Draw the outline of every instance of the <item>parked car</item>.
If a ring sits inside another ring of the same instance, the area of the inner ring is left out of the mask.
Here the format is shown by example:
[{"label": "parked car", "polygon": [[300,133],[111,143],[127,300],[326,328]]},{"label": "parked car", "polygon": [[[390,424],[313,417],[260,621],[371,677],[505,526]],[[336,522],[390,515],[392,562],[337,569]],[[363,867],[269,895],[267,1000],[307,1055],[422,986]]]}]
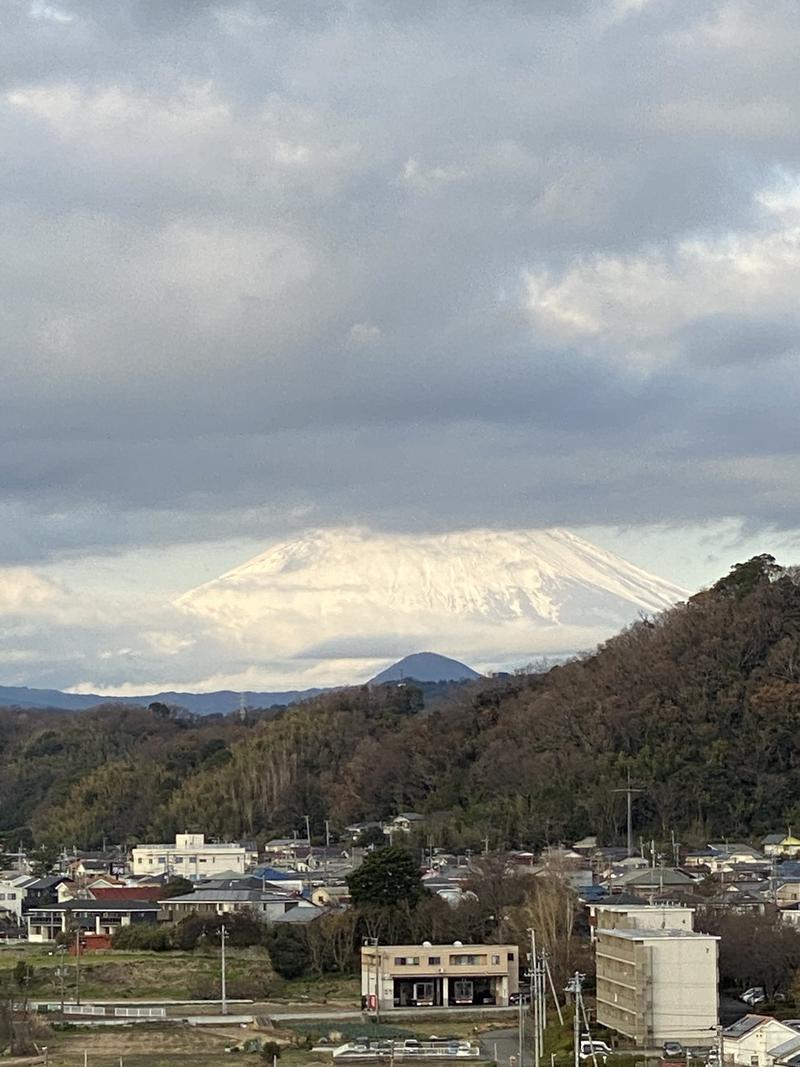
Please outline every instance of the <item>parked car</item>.
[{"label": "parked car", "polygon": [[752,987],[742,992],[740,999],[750,1006],[754,1006],[766,1000],[766,996],[763,987]]},{"label": "parked car", "polygon": [[682,1060],[686,1058],[686,1051],[680,1041],[667,1041],[662,1045],[663,1058],[667,1060]]},{"label": "parked car", "polygon": [[604,1062],[607,1057],[613,1054],[613,1051],[609,1045],[602,1041],[585,1038],[581,1040],[579,1047],[579,1055],[582,1060],[593,1059],[593,1058]]}]

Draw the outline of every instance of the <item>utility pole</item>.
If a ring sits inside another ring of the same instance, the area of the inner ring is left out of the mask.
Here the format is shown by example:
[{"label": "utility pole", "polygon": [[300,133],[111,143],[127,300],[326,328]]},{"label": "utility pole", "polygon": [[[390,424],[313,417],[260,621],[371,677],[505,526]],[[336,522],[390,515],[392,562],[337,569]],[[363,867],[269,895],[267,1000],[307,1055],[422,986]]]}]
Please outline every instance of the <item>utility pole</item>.
[{"label": "utility pole", "polygon": [[544,1038],[547,1025],[546,988],[545,980],[546,954],[543,948],[540,953],[540,957],[538,971],[539,995],[539,1020],[540,1024],[539,1031],[539,1057],[541,1061],[544,1054]]},{"label": "utility pole", "polygon": [[376,992],[375,1019],[376,1025],[380,1025],[380,1009],[381,987],[380,974],[381,976],[381,956],[378,945],[377,939],[375,939],[376,980]]},{"label": "utility pole", "polygon": [[524,1067],[524,1007],[522,1001],[522,997],[520,997],[518,1007],[518,1067]]},{"label": "utility pole", "polygon": [[533,1015],[534,1029],[534,1040],[533,1044],[534,1060],[534,1067],[539,1067],[539,1058],[540,1054],[539,1041],[540,1017],[538,970],[538,963],[536,949],[535,931],[532,927],[529,931],[530,937],[530,946],[529,969],[531,1010]]},{"label": "utility pole", "polygon": [[642,789],[631,787],[631,781],[630,770],[627,771],[627,783],[626,787],[612,790],[615,793],[625,793],[627,800],[627,852],[629,859],[633,854],[632,813],[632,794],[643,792]]},{"label": "utility pole", "polygon": [[309,850],[309,855],[311,855],[311,843],[310,822],[309,815],[307,814],[304,816],[305,820],[307,838]]},{"label": "utility pole", "polygon": [[573,977],[569,981],[566,991],[574,996],[573,1041],[574,1067],[580,1067],[580,1018],[582,999],[582,981],[585,976],[576,971]]},{"label": "utility pole", "polygon": [[226,975],[226,955],[225,953],[227,932],[224,924],[220,927],[221,943],[221,1013],[226,1016],[227,1012]]},{"label": "utility pole", "polygon": [[66,947],[62,945],[59,950],[60,954],[59,979],[60,977],[60,1008],[62,1019],[64,1015],[65,1001],[65,975],[66,967],[65,963]]},{"label": "utility pole", "polygon": [[76,996],[76,1004],[80,1006],[80,955],[81,951],[80,934],[80,926],[76,931]]}]

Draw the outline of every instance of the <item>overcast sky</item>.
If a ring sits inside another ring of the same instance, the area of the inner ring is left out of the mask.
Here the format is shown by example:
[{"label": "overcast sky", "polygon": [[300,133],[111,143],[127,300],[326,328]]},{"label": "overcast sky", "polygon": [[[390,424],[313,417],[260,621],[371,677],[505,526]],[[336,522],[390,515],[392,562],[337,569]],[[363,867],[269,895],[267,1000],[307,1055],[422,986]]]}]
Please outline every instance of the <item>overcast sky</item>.
[{"label": "overcast sky", "polygon": [[170,627],[146,620],[167,599],[304,528],[354,523],[387,531],[566,526],[691,589],[755,551],[772,550],[788,563],[799,558],[800,122],[800,6],[793,0],[117,0],[0,0],[0,397],[0,623],[0,683],[113,685],[132,677],[121,651],[141,640],[136,627],[164,637],[138,675],[158,674]]}]

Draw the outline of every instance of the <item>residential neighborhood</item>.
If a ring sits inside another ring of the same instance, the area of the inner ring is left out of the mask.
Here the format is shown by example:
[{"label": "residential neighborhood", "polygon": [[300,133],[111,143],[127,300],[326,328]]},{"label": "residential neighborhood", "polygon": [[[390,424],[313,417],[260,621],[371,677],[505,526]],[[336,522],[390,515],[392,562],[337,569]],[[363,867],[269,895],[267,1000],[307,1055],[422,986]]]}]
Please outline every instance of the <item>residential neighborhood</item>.
[{"label": "residential neighborhood", "polygon": [[[672,866],[654,847],[636,853],[586,837],[569,844],[497,854],[449,851],[432,845],[424,814],[405,811],[392,819],[344,827],[320,844],[299,835],[262,842],[215,840],[200,832],[177,834],[174,844],[141,842],[127,851],[119,845],[90,853],[64,850],[44,875],[30,870],[36,861],[23,850],[6,854],[7,869],[0,873],[0,945],[51,946],[51,952],[89,958],[119,951],[120,944],[158,945],[157,939],[197,923],[201,932],[255,922],[271,945],[290,936],[295,944],[323,943],[313,931],[354,913],[359,874],[393,854],[404,858],[425,899],[438,899],[445,915],[480,914],[490,899],[507,900],[505,919],[491,921],[496,934],[486,939],[392,941],[389,933],[365,938],[359,949],[360,993],[349,1006],[366,1020],[403,1013],[517,1012],[534,1002],[572,1012],[575,977],[563,991],[553,982],[563,944],[548,942],[547,952],[533,954],[531,945],[547,936],[544,928],[516,926],[516,902],[555,893],[572,915],[564,933],[593,975],[591,989],[579,989],[582,1035],[592,1026],[600,1041],[617,1050],[699,1049],[711,1067],[721,1062],[751,1067],[800,1067],[800,1020],[762,1008],[790,1003],[791,988],[731,988],[720,964],[740,923],[753,923],[752,930],[796,932],[800,906],[800,867],[792,834],[771,834],[758,843],[716,841],[699,848],[675,847]],[[533,981],[546,968],[550,982]]]}]

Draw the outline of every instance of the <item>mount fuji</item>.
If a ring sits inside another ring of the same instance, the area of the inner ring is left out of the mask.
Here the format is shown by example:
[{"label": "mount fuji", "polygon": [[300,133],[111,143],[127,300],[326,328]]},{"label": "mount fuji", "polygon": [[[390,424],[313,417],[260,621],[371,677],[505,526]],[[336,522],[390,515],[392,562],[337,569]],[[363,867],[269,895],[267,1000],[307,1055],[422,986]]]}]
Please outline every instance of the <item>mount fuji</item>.
[{"label": "mount fuji", "polygon": [[642,615],[657,613],[686,598],[688,592],[565,530],[475,530],[437,535],[387,535],[355,527],[312,531],[295,540],[280,543],[233,570],[182,595],[175,606],[205,624],[236,637],[251,655],[345,663],[365,669],[416,648],[439,647],[484,669],[550,654],[561,655],[591,647]]}]

